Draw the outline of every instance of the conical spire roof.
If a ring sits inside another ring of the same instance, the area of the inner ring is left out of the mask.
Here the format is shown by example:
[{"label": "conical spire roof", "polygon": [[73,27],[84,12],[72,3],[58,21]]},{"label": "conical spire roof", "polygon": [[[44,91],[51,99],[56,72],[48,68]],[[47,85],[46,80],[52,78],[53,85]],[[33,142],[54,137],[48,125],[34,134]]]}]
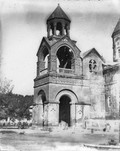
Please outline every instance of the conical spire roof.
[{"label": "conical spire roof", "polygon": [[120,31],[120,19],[119,17],[119,21],[118,21],[116,26],[113,32],[112,36],[116,33]]},{"label": "conical spire roof", "polygon": [[48,17],[47,21],[57,18],[58,19],[64,19],[69,21],[70,23],[70,19],[69,18],[62,9],[59,4],[58,4],[57,8],[54,10],[52,14]]}]

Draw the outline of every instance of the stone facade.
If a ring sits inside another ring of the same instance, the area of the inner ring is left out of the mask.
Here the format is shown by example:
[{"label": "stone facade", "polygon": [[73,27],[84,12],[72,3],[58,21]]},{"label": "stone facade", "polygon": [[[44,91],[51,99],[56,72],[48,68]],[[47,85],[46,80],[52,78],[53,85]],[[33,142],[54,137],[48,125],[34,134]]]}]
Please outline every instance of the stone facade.
[{"label": "stone facade", "polygon": [[119,64],[114,66],[105,64],[105,61],[95,48],[89,50],[82,54],[80,49],[76,46],[76,42],[70,38],[70,25],[71,21],[64,12],[59,5],[55,10],[50,16],[47,20],[47,37],[43,37],[39,48],[37,54],[38,59],[37,66],[37,75],[34,81],[34,101],[35,105],[33,109],[33,124],[41,126],[58,126],[61,122],[65,122],[68,126],[72,126],[80,123],[85,120],[94,119],[101,119],[118,117],[119,109],[120,86],[118,86],[120,74],[119,69]]},{"label": "stone facade", "polygon": [[120,93],[120,66],[119,64],[115,64],[115,65],[105,67],[104,71],[105,85],[105,102],[106,106],[105,104],[106,110],[106,118],[109,119],[119,119],[119,109]]}]

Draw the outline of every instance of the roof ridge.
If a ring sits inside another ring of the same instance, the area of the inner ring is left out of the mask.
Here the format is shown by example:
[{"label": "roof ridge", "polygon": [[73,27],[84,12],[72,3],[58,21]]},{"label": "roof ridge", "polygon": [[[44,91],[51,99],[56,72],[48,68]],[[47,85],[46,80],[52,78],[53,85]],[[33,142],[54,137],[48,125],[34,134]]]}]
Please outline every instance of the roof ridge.
[{"label": "roof ridge", "polygon": [[82,57],[85,58],[90,52],[94,50],[95,51],[96,51],[103,62],[105,62],[105,60],[101,54],[100,54],[98,50],[95,50],[97,49],[93,47],[93,48],[90,49],[86,51],[82,54]]}]

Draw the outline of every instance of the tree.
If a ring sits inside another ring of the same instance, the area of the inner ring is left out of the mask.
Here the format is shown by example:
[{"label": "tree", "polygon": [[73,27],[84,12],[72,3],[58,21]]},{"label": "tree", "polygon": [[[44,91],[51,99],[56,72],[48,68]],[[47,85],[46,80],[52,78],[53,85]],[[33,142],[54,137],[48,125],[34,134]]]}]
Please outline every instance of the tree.
[{"label": "tree", "polygon": [[7,107],[9,101],[6,99],[8,94],[11,93],[12,93],[12,91],[14,87],[11,83],[12,81],[5,78],[6,79],[0,79],[0,119],[6,119],[7,117],[8,110]]},{"label": "tree", "polygon": [[6,94],[2,94],[0,97],[0,101],[1,103],[0,108],[1,106],[1,111],[4,111],[4,117],[2,112],[2,114],[0,114],[0,116],[3,116],[0,118],[5,118],[7,117],[20,119],[25,118],[29,119],[31,118],[31,114],[29,110],[30,107],[33,103],[33,96],[26,96],[15,94],[10,93]]},{"label": "tree", "polygon": [[7,79],[6,77],[5,79],[1,80],[3,79],[0,79],[0,94],[5,94],[12,93],[12,91],[14,87],[11,83],[12,81]]},{"label": "tree", "polygon": [[14,86],[10,83],[13,81],[5,79],[4,80],[0,80],[0,119],[5,119],[9,118],[7,117],[20,119],[25,118],[29,119],[31,118],[31,114],[29,110],[29,108],[33,103],[33,96],[27,96],[29,95],[23,96],[24,95],[13,94],[12,91]]}]

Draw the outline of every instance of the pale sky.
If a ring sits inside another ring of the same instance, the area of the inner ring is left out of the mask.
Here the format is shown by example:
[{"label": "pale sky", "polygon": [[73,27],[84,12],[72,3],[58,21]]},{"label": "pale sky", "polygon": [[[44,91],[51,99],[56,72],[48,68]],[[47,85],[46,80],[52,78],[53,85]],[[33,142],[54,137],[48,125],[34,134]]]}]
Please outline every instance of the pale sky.
[{"label": "pale sky", "polygon": [[33,94],[34,90],[33,88],[34,84],[33,80],[36,76],[36,65],[37,59],[36,54],[40,44],[42,37],[47,35],[46,28],[46,20],[48,16],[52,13],[59,3],[61,7],[71,20],[71,27],[70,34],[70,38],[77,41],[77,45],[82,52],[86,51],[94,47],[96,48],[101,55],[103,55],[106,60],[112,61],[112,40],[111,36],[114,29],[120,16],[120,0],[103,0],[99,1],[95,0],[38,0],[0,0],[0,4],[1,32],[0,30],[1,36],[0,35],[1,41],[1,60],[0,64],[1,64],[0,68],[2,77],[6,77],[7,79],[12,80],[12,83],[14,86],[13,92],[18,94],[29,95]]}]

